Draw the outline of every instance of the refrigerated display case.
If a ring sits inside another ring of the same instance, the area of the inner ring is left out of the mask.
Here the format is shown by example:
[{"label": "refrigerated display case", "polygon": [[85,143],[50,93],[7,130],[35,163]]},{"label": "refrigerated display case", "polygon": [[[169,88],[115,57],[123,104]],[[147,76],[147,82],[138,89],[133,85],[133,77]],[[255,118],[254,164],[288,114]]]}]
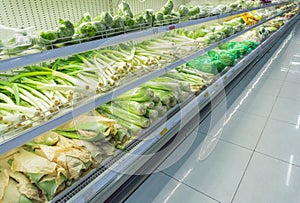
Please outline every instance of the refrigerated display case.
[{"label": "refrigerated display case", "polygon": [[[11,92],[6,88],[1,88],[3,95],[7,92],[15,96],[12,102],[4,96],[0,98],[3,102],[1,108],[11,111],[18,106],[14,101],[20,100],[20,96],[16,96],[16,88],[10,82],[18,80],[21,76],[25,78],[34,75],[33,71],[40,71],[37,76],[59,74],[59,69],[53,68],[58,60],[75,60],[76,56],[87,56],[86,53],[106,54],[109,49],[117,50],[119,45],[132,46],[130,51],[126,53],[131,61],[136,55],[136,47],[146,41],[150,43],[154,41],[152,56],[161,56],[155,52],[162,52],[164,48],[157,45],[170,43],[168,49],[173,51],[164,63],[143,64],[143,70],[129,71],[116,80],[119,84],[91,92],[83,88],[78,92],[83,92],[76,100],[70,99],[67,104],[54,110],[42,109],[35,115],[12,125],[7,125],[1,120],[1,133],[0,152],[2,156],[22,145],[26,145],[35,148],[29,144],[31,140],[52,130],[55,134],[62,129],[61,125],[97,109],[110,101],[114,101],[125,93],[173,71],[181,72],[177,67],[186,68],[186,64],[206,54],[222,52],[220,45],[230,42],[239,43],[246,40],[242,36],[252,31],[259,34],[261,38],[253,50],[245,51],[242,58],[234,59],[235,63],[223,67],[221,71],[214,74],[210,73],[199,72],[204,82],[205,77],[213,76],[213,80],[206,80],[198,90],[190,93],[183,102],[176,101],[161,118],[156,115],[150,125],[144,125],[142,131],[128,142],[124,142],[121,150],[116,150],[103,158],[97,166],[83,173],[79,179],[68,184],[63,191],[54,193],[48,197],[47,201],[58,202],[80,202],[113,200],[119,198],[118,194],[130,193],[133,189],[132,184],[135,176],[153,171],[157,166],[172,150],[168,150],[161,155],[159,151],[171,140],[177,139],[177,144],[188,135],[192,125],[199,123],[213,108],[208,108],[212,100],[216,100],[221,94],[248,66],[261,58],[284,33],[288,31],[298,18],[297,4],[290,1],[263,4],[259,2],[255,4],[224,2],[231,9],[219,9],[209,13],[210,6],[202,5],[199,10],[205,13],[186,17],[184,14],[148,24],[140,24],[131,28],[127,26],[105,30],[98,35],[59,42],[40,44],[40,31],[45,30],[55,30],[58,25],[54,23],[60,18],[69,19],[73,22],[78,22],[87,11],[93,17],[104,11],[109,12],[115,16],[119,15],[116,9],[121,2],[115,1],[107,1],[103,2],[95,1],[84,2],[76,0],[66,2],[62,1],[48,1],[44,3],[28,1],[19,2],[15,1],[3,1],[3,6],[0,13],[0,23],[7,27],[27,27],[34,26],[36,35],[32,34],[32,46],[26,47],[19,52],[14,53],[7,46],[2,47],[0,54],[1,85],[11,87]],[[156,2],[155,1],[127,1],[135,15],[151,7],[156,14],[170,2]],[[194,38],[187,33],[193,34],[202,29],[203,25],[212,33],[219,33],[220,37],[208,38],[204,41],[202,37]],[[228,23],[237,18],[241,20],[236,26],[242,24],[241,28],[230,29],[234,32],[227,34],[220,34],[219,29],[224,28]],[[190,8],[179,5],[190,5],[194,2],[174,1],[174,10]],[[23,89],[21,100],[31,96]],[[125,53],[112,57],[117,60]],[[68,78],[72,73],[59,76]],[[64,133],[66,137],[76,139],[68,134]],[[259,17],[254,17],[256,12],[260,12]],[[40,85],[40,80],[30,84],[35,84]],[[51,71],[42,67],[53,67]],[[271,31],[267,26],[277,28]],[[20,169],[21,174],[29,175]],[[148,44],[141,49],[147,50]],[[72,130],[78,134],[78,129]],[[8,114],[3,114],[2,119]],[[28,51],[34,49],[34,53]],[[180,131],[184,132],[177,136]],[[275,23],[280,21],[280,25]]]}]

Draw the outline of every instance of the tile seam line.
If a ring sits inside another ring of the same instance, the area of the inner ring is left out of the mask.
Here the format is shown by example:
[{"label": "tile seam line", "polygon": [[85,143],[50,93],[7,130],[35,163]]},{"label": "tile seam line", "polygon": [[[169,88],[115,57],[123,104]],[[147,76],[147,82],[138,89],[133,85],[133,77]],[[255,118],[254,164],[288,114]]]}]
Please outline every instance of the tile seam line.
[{"label": "tile seam line", "polygon": [[294,123],[283,120],[278,119],[274,118],[270,118],[269,120],[271,121],[275,121],[287,124],[295,126],[293,125],[297,125],[297,123]]},{"label": "tile seam line", "polygon": [[[222,138],[217,138],[218,141],[226,142],[225,143],[234,145],[234,146],[248,150],[252,152],[254,151],[254,149],[241,145],[228,140],[225,140],[225,139],[221,137]],[[208,135],[205,136],[209,136],[212,137],[209,135],[206,133],[201,132],[201,133],[206,134]]]},{"label": "tile seam line", "polygon": [[252,153],[254,149],[252,149],[248,147],[235,143],[227,140],[222,139],[224,138],[219,138],[219,140],[225,142],[229,144],[235,145],[235,146],[251,151]]},{"label": "tile seam line", "polygon": [[203,192],[192,186],[187,184],[188,183],[183,182],[180,180],[174,177],[163,171],[159,170],[158,171],[172,179],[190,188],[191,189],[196,191],[197,192],[198,192],[203,195],[217,202],[221,203],[222,202],[213,197]]},{"label": "tile seam line", "polygon": [[[278,95],[279,95],[283,86],[283,82],[282,81],[280,88],[280,89],[278,93],[270,111],[268,115],[263,128],[258,139],[254,149],[247,164],[243,174],[240,180],[236,190],[231,200],[231,203],[233,203],[234,200],[242,182],[245,175],[251,162],[254,155],[256,151],[256,149],[261,138],[265,130],[267,124],[270,118],[275,105],[278,99]],[[283,81],[285,81],[288,74],[286,74]],[[296,27],[294,27],[290,34],[292,34],[292,33],[295,28]],[[290,65],[289,63],[288,70],[289,71],[290,69]],[[272,57],[276,52],[275,52],[270,56]],[[290,40],[289,44],[291,42]],[[281,42],[282,43],[285,41]],[[286,45],[283,47],[284,48]],[[280,48],[280,45],[279,46]]]},{"label": "tile seam line", "polygon": [[291,163],[287,161],[276,157],[265,153],[260,151],[254,151],[257,153],[263,156],[276,160],[282,162],[286,164],[289,164],[294,166],[298,168],[300,168],[300,164],[292,163]]},{"label": "tile seam line", "polygon": [[[291,100],[295,102],[300,102],[300,99],[288,98],[290,97],[282,96],[278,95],[279,98],[283,99],[287,99]],[[299,87],[300,85],[300,83],[296,83],[298,84]]]}]

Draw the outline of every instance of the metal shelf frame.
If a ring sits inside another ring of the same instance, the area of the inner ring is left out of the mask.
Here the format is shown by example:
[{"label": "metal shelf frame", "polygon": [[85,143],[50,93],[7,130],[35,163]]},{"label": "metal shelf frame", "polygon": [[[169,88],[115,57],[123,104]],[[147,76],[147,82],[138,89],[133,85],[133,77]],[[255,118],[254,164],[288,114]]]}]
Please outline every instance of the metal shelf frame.
[{"label": "metal shelf frame", "polygon": [[[152,133],[148,136],[146,140],[141,141],[133,150],[131,150],[129,156],[127,153],[118,160],[99,176],[92,180],[88,180],[89,184],[84,184],[84,188],[77,189],[71,186],[72,191],[76,191],[71,195],[69,195],[69,190],[65,191],[52,200],[52,202],[64,202],[68,201],[73,202],[89,202],[96,195],[103,194],[102,198],[105,198],[105,193],[112,189],[113,185],[117,183],[123,175],[119,172],[124,172],[124,174],[131,174],[137,170],[142,165],[148,161],[148,159],[138,157],[147,153],[150,148],[161,142],[172,139],[169,135],[173,133],[175,128],[177,132],[185,125],[198,113],[195,109],[197,105],[200,111],[203,108],[215,97],[238,75],[245,69],[247,65],[254,61],[259,56],[263,55],[266,49],[289,29],[296,21],[299,16],[299,14],[292,18],[289,22],[274,33],[266,40],[239,62],[204,91],[196,97],[173,116],[167,120],[165,124],[161,125],[157,128],[152,129]],[[87,180],[87,178],[83,178],[82,182]],[[76,185],[80,185],[79,181]],[[94,170],[90,174],[95,172]]]},{"label": "metal shelf frame", "polygon": [[184,64],[189,61],[217,47],[222,44],[235,38],[277,17],[288,11],[285,11],[281,13],[267,19],[261,22],[251,26],[244,30],[229,37],[207,47],[194,53],[175,62],[163,68],[154,71],[127,84],[113,90],[105,95],[87,99],[84,104],[79,104],[79,105],[67,110],[59,115],[54,116],[51,120],[46,121],[40,124],[35,127],[25,130],[17,135],[9,138],[5,138],[5,133],[2,137],[2,142],[0,142],[0,155],[27,142],[42,134],[47,132],[78,116],[95,109],[96,107],[108,102],[133,88],[137,87],[150,80],[160,76],[169,71],[179,66]]},{"label": "metal shelf frame", "polygon": [[192,20],[171,25],[162,26],[158,27],[154,27],[141,31],[133,32],[116,36],[83,43],[79,44],[71,45],[65,47],[49,50],[42,52],[27,55],[8,59],[0,61],[0,71],[7,71],[12,69],[37,63],[61,57],[67,56],[84,52],[91,50],[105,47],[140,38],[154,35],[160,33],[166,32],[172,30],[186,27],[224,18],[255,10],[265,9],[265,8],[283,5],[293,1],[284,1],[286,2],[274,3],[270,4],[259,7],[228,13],[223,14],[209,17]]}]

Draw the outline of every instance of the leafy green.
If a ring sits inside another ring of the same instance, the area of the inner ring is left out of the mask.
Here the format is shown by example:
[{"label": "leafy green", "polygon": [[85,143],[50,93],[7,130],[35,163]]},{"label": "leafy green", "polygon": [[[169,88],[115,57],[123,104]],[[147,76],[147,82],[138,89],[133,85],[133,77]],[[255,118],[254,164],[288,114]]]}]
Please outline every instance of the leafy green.
[{"label": "leafy green", "polygon": [[199,14],[200,12],[200,8],[197,6],[193,6],[189,8],[189,11],[188,14],[191,18],[192,17]]},{"label": "leafy green", "polygon": [[68,20],[64,20],[60,18],[59,20],[59,24],[60,24],[57,31],[58,35],[59,41],[67,41],[71,39],[75,32],[75,29],[73,24]]},{"label": "leafy green", "polygon": [[116,11],[117,15],[123,16],[127,16],[131,18],[133,18],[133,14],[129,5],[129,4],[124,1],[123,1],[119,4],[118,8],[117,13]]},{"label": "leafy green", "polygon": [[56,41],[58,37],[58,33],[56,31],[48,30],[49,31],[44,31],[40,33],[40,37],[44,40],[47,40],[46,43],[47,41],[54,42]]},{"label": "leafy green", "polygon": [[189,15],[189,10],[187,6],[183,5],[180,6],[178,12],[179,10],[180,17],[185,17]]},{"label": "leafy green", "polygon": [[97,32],[97,28],[92,24],[94,23],[88,22],[83,22],[85,23],[81,23],[79,29],[79,33],[85,37],[91,37],[95,36]]},{"label": "leafy green", "polygon": [[168,0],[164,6],[160,9],[160,12],[164,14],[165,15],[171,14],[172,11],[174,7],[174,4],[172,0]]}]

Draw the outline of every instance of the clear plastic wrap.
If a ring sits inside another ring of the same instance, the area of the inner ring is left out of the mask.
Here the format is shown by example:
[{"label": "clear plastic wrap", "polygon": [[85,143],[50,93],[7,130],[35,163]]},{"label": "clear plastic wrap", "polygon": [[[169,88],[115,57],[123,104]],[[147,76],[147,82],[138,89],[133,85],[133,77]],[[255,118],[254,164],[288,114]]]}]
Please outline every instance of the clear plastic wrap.
[{"label": "clear plastic wrap", "polygon": [[3,25],[0,25],[0,49],[12,49],[17,47],[28,46],[32,44],[32,42],[33,34],[32,36],[33,27],[23,28],[15,28],[7,27]]}]

